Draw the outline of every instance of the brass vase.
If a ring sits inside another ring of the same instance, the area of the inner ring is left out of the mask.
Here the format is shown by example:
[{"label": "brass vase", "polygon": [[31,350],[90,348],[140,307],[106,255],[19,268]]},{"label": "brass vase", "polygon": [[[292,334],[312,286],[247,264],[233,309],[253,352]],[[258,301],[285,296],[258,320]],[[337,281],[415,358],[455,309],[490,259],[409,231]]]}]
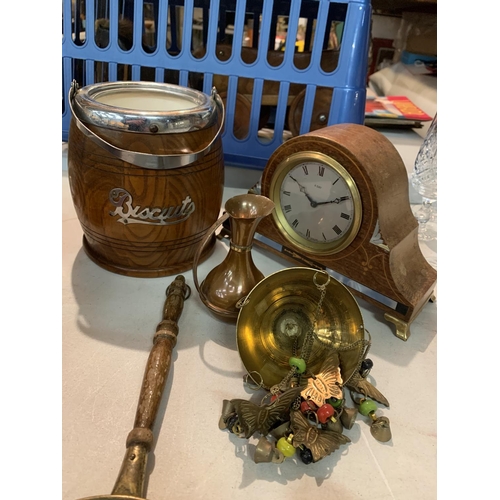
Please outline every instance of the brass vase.
[{"label": "brass vase", "polygon": [[[230,320],[236,320],[239,312],[240,301],[265,277],[254,264],[251,253],[253,239],[257,227],[262,218],[271,214],[274,208],[274,204],[269,198],[254,194],[242,194],[230,198],[225,205],[225,213],[212,226],[207,233],[196,254],[193,265],[193,279],[202,301],[213,313],[222,318]],[[210,271],[203,282],[199,285],[197,275],[197,267],[199,258],[205,246],[215,232],[228,218],[229,220],[231,235],[229,252],[223,262]]]}]

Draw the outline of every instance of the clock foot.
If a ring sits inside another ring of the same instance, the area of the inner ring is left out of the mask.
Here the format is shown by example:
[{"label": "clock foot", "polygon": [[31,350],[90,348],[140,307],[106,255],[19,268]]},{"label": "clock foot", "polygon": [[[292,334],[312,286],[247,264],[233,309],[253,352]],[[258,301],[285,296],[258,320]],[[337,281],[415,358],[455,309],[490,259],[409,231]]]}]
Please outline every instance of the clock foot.
[{"label": "clock foot", "polygon": [[395,335],[403,341],[407,341],[410,335],[410,323],[401,320],[395,317],[388,313],[384,313],[384,319],[392,323],[396,326],[396,331]]}]

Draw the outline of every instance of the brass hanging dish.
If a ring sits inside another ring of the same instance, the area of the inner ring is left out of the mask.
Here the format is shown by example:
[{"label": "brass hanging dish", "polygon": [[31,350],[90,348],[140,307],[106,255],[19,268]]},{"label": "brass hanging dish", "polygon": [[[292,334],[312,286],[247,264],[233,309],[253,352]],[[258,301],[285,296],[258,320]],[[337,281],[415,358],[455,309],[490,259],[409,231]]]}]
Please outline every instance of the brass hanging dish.
[{"label": "brass hanging dish", "polygon": [[[237,323],[237,345],[240,357],[247,372],[257,384],[267,389],[281,382],[290,370],[290,356],[300,356],[300,351],[306,336],[314,328],[314,334],[307,367],[309,372],[318,373],[326,359],[333,349],[339,353],[341,374],[345,384],[358,369],[366,347],[364,326],[361,312],[357,303],[353,296],[343,284],[329,277],[327,273],[310,268],[294,267],[273,273],[257,284],[247,296],[239,313]],[[326,285],[324,298],[321,303],[321,285]]]},{"label": "brass hanging dish", "polygon": [[[358,413],[371,419],[370,433],[378,442],[389,442],[392,438],[389,419],[376,413],[379,404],[389,406],[388,400],[367,378],[373,365],[372,361],[366,358],[371,342],[370,334],[365,330],[359,306],[347,288],[325,271],[302,267],[295,267],[276,272],[259,282],[241,302],[237,323],[237,345],[242,362],[248,372],[243,379],[254,389],[265,389],[266,393],[259,404],[245,399],[224,400],[218,427],[247,440],[258,433],[260,438],[254,454],[254,461],[280,463],[287,458],[298,457],[305,465],[317,462],[352,441],[343,429],[351,429]],[[348,391],[354,407],[348,406]]]}]

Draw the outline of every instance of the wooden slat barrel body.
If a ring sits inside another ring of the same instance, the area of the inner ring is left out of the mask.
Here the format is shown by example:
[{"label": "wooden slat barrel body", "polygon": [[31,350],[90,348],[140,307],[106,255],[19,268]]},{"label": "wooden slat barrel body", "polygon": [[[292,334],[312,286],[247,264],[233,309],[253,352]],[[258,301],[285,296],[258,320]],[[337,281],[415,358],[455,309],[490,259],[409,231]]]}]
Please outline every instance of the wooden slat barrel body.
[{"label": "wooden slat barrel body", "polygon": [[[218,218],[222,201],[224,178],[224,167],[221,137],[217,138],[203,158],[183,167],[168,169],[150,169],[138,167],[119,159],[99,146],[80,131],[72,117],[68,145],[68,163],[69,181],[74,205],[84,233],[83,243],[85,252],[97,264],[110,271],[130,276],[143,277],[158,277],[186,271],[192,268],[192,262],[198,246],[206,232]],[[201,131],[158,135],[117,131],[95,126],[89,126],[95,134],[121,148],[132,149],[135,145],[137,149],[150,154],[164,155],[191,148],[191,143],[200,141],[203,134],[215,134],[213,127]],[[213,243],[208,246],[202,258],[207,258],[213,248]]]}]

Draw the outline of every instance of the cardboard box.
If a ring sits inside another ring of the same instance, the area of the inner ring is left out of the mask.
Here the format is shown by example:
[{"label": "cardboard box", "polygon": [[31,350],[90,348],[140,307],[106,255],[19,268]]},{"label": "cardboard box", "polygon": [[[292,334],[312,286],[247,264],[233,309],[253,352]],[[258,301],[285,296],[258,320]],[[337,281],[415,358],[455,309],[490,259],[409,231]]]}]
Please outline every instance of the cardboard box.
[{"label": "cardboard box", "polygon": [[437,16],[434,14],[427,14],[421,13],[409,12],[403,14],[403,22],[407,23],[406,41],[404,49],[408,52],[418,54],[433,56],[437,56]]}]

